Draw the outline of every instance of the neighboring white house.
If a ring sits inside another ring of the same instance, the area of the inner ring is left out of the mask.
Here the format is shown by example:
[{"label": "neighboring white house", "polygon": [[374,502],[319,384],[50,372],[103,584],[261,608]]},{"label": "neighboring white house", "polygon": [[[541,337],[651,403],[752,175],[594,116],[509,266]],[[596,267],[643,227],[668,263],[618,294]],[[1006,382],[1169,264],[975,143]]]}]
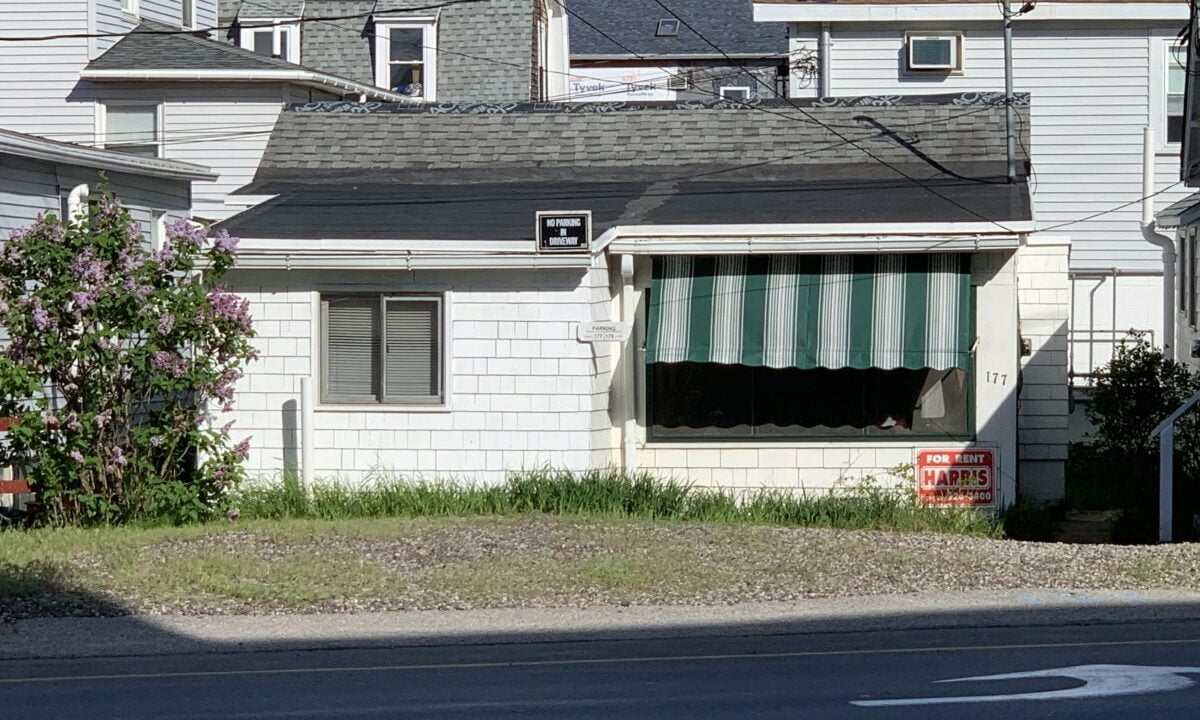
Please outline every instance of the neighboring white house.
[{"label": "neighboring white house", "polygon": [[29,227],[42,215],[52,214],[62,219],[84,208],[89,200],[97,198],[102,188],[122,199],[151,242],[161,242],[168,221],[191,217],[191,186],[193,182],[211,181],[215,175],[206,168],[182,162],[142,157],[55,141],[0,129],[0,238],[7,238],[12,232]]},{"label": "neighboring white house", "polygon": [[[1188,2],[1037,2],[1034,10],[1014,20],[1013,63],[1015,90],[1031,94],[1030,127],[1034,207],[1038,230],[1071,240],[1070,345],[1053,350],[1070,352],[1074,386],[1086,387],[1089,373],[1109,360],[1114,342],[1131,329],[1149,331],[1160,344],[1163,338],[1162,257],[1160,249],[1144,239],[1140,226],[1143,127],[1156,130],[1157,191],[1177,183],[1185,71],[1172,49],[1189,16]],[[788,24],[792,54],[819,57],[819,82],[807,86],[794,82],[791,92],[798,97],[906,94],[973,89],[995,91],[1004,89],[1002,19],[996,1],[914,3],[885,0],[816,2],[808,0],[754,0],[756,21]],[[1155,198],[1162,209],[1186,193],[1179,184]],[[917,128],[913,134],[918,142],[924,133]]]},{"label": "neighboring white house", "polygon": [[[0,0],[0,37],[115,33],[114,37],[72,38],[0,43],[0,128],[143,155],[203,163],[217,174],[216,180],[196,183],[194,213],[199,220],[218,221],[264,199],[229,194],[251,180],[279,112],[287,103],[349,98],[356,101],[455,100],[527,100],[566,90],[565,24],[560,14],[548,10],[544,0],[494,0],[451,7],[440,13],[394,11],[429,4],[411,1],[312,0],[270,4],[222,2],[220,19],[216,0],[63,0],[53,3],[53,13],[42,3]],[[365,15],[378,11],[374,34],[364,35]],[[218,27],[222,30],[191,35],[179,30]],[[364,16],[334,21],[321,19],[357,14]],[[480,33],[483,28],[507,30],[501,33]]]}]

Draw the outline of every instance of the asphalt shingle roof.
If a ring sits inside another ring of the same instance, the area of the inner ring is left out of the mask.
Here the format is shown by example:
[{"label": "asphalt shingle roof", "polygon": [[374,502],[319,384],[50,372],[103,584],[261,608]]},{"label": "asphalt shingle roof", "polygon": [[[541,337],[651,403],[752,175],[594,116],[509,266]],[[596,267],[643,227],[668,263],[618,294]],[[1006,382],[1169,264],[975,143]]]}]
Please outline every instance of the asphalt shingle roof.
[{"label": "asphalt shingle roof", "polygon": [[229,44],[187,34],[157,34],[153,31],[179,29],[149,21],[143,21],[140,25],[88,65],[86,69],[153,70],[157,69],[190,70],[224,69],[229,70],[299,70],[300,66],[275,58],[269,57]]},{"label": "asphalt shingle roof", "polygon": [[733,102],[662,104],[471,104],[431,106],[325,103],[291,107],[278,120],[254,182],[242,192],[278,194],[275,199],[222,223],[231,233],[247,237],[476,239],[523,240],[531,235],[533,210],[563,207],[593,210],[596,233],[617,224],[702,224],[707,223],[1020,221],[1031,219],[1024,154],[1018,184],[1005,183],[1005,111],[992,95],[905,98],[853,98],[828,107],[764,101],[750,108]]},{"label": "asphalt shingle roof", "polygon": [[640,55],[671,57],[694,55],[721,55],[701,35],[719,46],[722,51],[731,55],[754,56],[786,55],[788,50],[787,29],[784,23],[757,23],[753,21],[751,0],[672,0],[666,4],[681,21],[677,36],[656,37],[659,20],[674,17],[654,0],[567,0],[572,16],[568,19],[571,56],[612,55],[632,56],[629,49]]},{"label": "asphalt shingle roof", "polygon": [[449,174],[464,182],[501,176],[612,179],[658,175],[684,168],[726,171],[734,166],[762,177],[783,168],[802,168],[810,174],[835,166],[865,166],[878,175],[878,160],[917,168],[924,175],[948,174],[990,163],[1004,163],[1006,150],[1004,110],[990,94],[910,97],[897,106],[895,98],[856,98],[842,101],[838,107],[820,107],[820,100],[794,106],[785,101],[762,101],[751,106],[732,101],[638,104],[508,104],[412,105],[320,103],[293,106],[278,120],[256,176],[258,182],[320,176],[384,173],[394,181],[430,181],[429,173]]}]

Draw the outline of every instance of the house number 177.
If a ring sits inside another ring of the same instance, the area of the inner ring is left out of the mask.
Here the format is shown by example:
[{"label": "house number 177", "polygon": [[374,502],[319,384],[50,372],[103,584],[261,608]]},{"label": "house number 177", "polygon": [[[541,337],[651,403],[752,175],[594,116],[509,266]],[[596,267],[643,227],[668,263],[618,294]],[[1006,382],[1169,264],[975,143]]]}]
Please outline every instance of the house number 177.
[{"label": "house number 177", "polygon": [[989,383],[1001,385],[1006,385],[1008,375],[990,371],[986,373],[986,379]]}]

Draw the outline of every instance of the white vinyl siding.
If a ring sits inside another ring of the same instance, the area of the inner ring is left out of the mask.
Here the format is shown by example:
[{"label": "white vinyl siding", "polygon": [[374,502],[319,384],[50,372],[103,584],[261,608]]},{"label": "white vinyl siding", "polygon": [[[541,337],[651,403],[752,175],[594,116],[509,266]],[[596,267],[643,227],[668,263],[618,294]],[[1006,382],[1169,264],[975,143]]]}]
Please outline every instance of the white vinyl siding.
[{"label": "white vinyl siding", "polygon": [[[1018,24],[1014,40],[1015,90],[1032,94],[1030,113],[1035,215],[1039,229],[1074,220],[1136,200],[1140,194],[1143,126],[1158,125],[1159,105],[1165,106],[1163,68],[1164,44],[1174,38],[1177,27],[1153,27],[1131,20],[1121,25],[1097,23],[1069,25],[1043,22]],[[957,74],[919,74],[903,72],[901,65],[904,35],[923,28],[896,24],[834,25],[831,58],[831,95],[844,96],[999,91],[1003,89],[1003,43],[998,21],[994,27],[969,24],[949,29],[943,22],[930,30],[963,32],[964,72]],[[1139,227],[1140,209],[1135,202],[1127,208],[1053,231],[1072,238],[1071,270],[1108,269],[1147,272],[1162,271],[1161,251],[1143,240]],[[1178,152],[1158,157],[1160,189],[1178,180]],[[816,26],[793,26],[792,52],[816,49]],[[794,78],[793,93],[810,97],[817,93],[816,79],[807,85]],[[1185,194],[1183,187],[1159,195],[1156,204],[1160,209]],[[922,133],[937,133],[933,126]]]},{"label": "white vinyl siding", "polygon": [[[0,48],[0,127],[20,132],[51,135],[54,139],[90,142],[95,129],[94,107],[89,103],[71,103],[66,100],[77,85],[79,71],[88,61],[88,40],[77,38],[34,42],[2,42]],[[30,35],[60,33],[86,33],[88,29],[87,3],[76,0],[40,0],[34,4],[28,0],[0,0],[0,35]]]},{"label": "white vinyl siding", "polygon": [[[102,33],[129,32],[139,20],[151,20],[178,27],[183,19],[183,10],[188,0],[137,0],[139,7],[136,17],[122,10],[122,0],[77,0],[74,4],[83,7],[89,2],[95,2],[96,22],[96,31]],[[197,27],[211,27],[216,25],[217,9],[217,0],[190,0],[193,5]],[[118,37],[96,38],[96,54],[100,54],[121,38]]]}]

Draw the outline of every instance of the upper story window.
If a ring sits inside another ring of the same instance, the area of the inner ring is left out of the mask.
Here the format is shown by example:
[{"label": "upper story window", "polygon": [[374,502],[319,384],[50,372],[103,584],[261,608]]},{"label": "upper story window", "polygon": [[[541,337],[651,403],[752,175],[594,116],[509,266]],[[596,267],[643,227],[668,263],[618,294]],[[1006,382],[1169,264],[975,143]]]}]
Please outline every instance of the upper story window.
[{"label": "upper story window", "polygon": [[1165,66],[1164,125],[1163,139],[1168,144],[1177,144],[1182,142],[1184,127],[1184,103],[1186,84],[1186,48],[1169,43],[1166,48]]},{"label": "upper story window", "polygon": [[121,0],[121,11],[130,14],[137,16],[139,13],[139,0]]},{"label": "upper story window", "polygon": [[300,63],[300,34],[299,23],[294,19],[243,19],[240,33],[239,45],[256,53],[295,63]]},{"label": "upper story window", "polygon": [[377,25],[375,48],[375,70],[376,84],[391,91],[432,102],[436,96],[437,32],[436,21],[429,20],[388,23],[381,22]]},{"label": "upper story window", "polygon": [[196,28],[195,5],[194,0],[181,0],[181,25],[185,28]]},{"label": "upper story window", "polygon": [[161,157],[161,115],[159,105],[151,103],[107,103],[102,106],[101,126],[101,136],[104,148],[145,157]]}]

